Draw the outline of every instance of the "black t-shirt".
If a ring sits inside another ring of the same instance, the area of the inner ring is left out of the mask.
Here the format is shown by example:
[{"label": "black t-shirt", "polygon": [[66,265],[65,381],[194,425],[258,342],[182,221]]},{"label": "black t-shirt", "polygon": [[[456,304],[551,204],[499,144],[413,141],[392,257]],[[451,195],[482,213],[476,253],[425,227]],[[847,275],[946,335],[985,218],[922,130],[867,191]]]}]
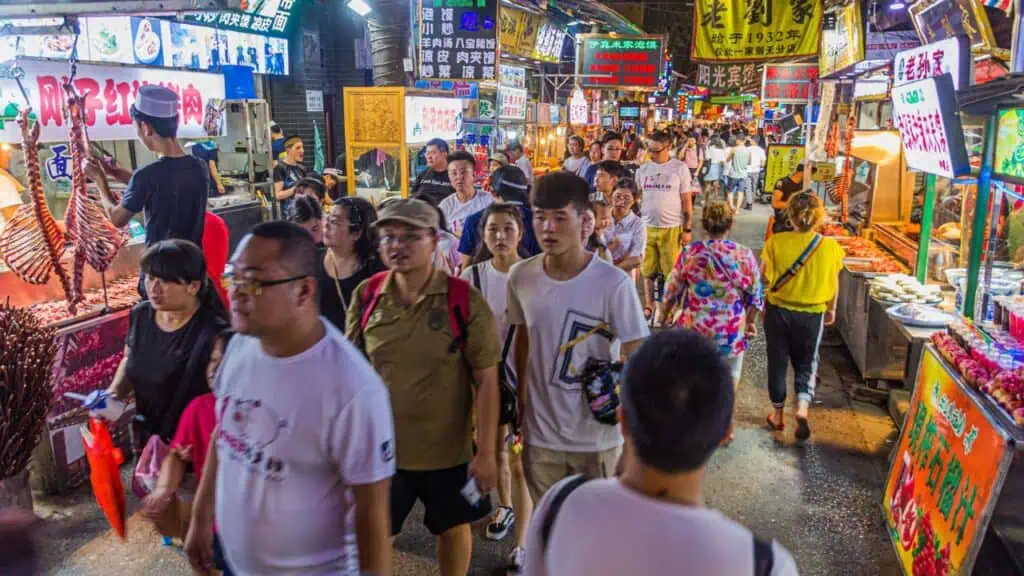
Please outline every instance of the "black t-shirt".
[{"label": "black t-shirt", "polygon": [[216,182],[213,178],[212,173],[209,173],[209,161],[213,161],[215,164],[219,163],[219,154],[217,148],[209,148],[197,143],[192,148],[192,155],[200,160],[207,169],[210,176],[208,183],[208,196],[213,197],[219,194],[216,186]]},{"label": "black t-shirt", "polygon": [[[274,169],[273,174],[273,183],[283,182],[283,189],[289,189],[295,186],[300,180],[306,176],[306,170],[303,164],[290,165],[281,160]],[[290,219],[294,211],[294,196],[280,201],[282,216],[285,220]]]},{"label": "black t-shirt", "polygon": [[205,375],[215,337],[227,326],[226,322],[204,308],[200,308],[186,324],[173,332],[164,332],[156,323],[154,310],[149,301],[143,301],[132,308],[127,343],[129,350],[126,374],[134,389],[137,415],[141,417],[146,433],[158,435],[168,443],[173,437],[182,413],[191,399],[211,391]]},{"label": "black t-shirt", "polygon": [[[773,190],[781,192],[782,196],[781,198],[783,202],[788,202],[791,196],[799,192],[803,189],[803,185],[792,180],[792,177],[787,176],[777,182]],[[772,229],[773,233],[777,233],[791,231],[792,227],[789,222],[784,209],[775,209],[774,223]]]},{"label": "black t-shirt", "polygon": [[444,198],[454,193],[454,189],[450,182],[449,176],[446,170],[439,172],[428,169],[420,174],[416,179],[413,185],[410,196],[426,199],[437,206]]},{"label": "black t-shirt", "polygon": [[[346,328],[346,310],[355,289],[360,283],[375,274],[386,269],[379,259],[374,258],[367,262],[351,276],[336,280],[327,273],[324,263],[325,247],[318,252],[318,270],[317,274],[320,308],[320,313],[344,333]],[[338,293],[339,288],[344,299],[344,305]]]},{"label": "black t-shirt", "polygon": [[177,238],[189,240],[201,247],[210,179],[208,166],[200,160],[192,156],[172,157],[165,156],[146,166],[137,170],[129,181],[127,189],[121,201],[121,206],[133,213],[144,212],[147,247],[164,239]]}]

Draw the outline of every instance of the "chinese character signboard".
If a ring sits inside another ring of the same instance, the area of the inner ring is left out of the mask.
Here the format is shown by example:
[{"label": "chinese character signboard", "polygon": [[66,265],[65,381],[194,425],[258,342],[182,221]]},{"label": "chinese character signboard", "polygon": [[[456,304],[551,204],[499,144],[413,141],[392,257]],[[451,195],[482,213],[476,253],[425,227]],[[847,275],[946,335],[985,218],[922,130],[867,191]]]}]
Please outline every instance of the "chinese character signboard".
[{"label": "chinese character signboard", "polygon": [[526,69],[523,67],[500,64],[500,85],[515,88],[526,88]]},{"label": "chinese character signboard", "polygon": [[577,87],[573,91],[568,105],[569,111],[569,120],[571,125],[584,125],[589,122],[588,111],[588,104],[584,93],[581,88]]},{"label": "chinese character signboard", "polygon": [[248,2],[249,7],[242,11],[200,12],[187,13],[184,17],[185,21],[211,26],[222,29],[285,36],[287,32],[290,22],[293,18],[297,19],[301,0],[278,0],[262,2],[264,1]]},{"label": "chinese character signboard", "polygon": [[523,120],[526,118],[527,90],[515,88],[499,87],[497,92],[498,96],[498,116],[501,119],[514,120]]},{"label": "chinese character signboard", "polygon": [[818,69],[817,64],[765,64],[761,95],[762,100],[790,104],[807,104],[810,97],[817,101],[819,94]]},{"label": "chinese character signboard", "polygon": [[968,37],[973,51],[984,53],[996,52],[998,56],[1008,60],[1007,50],[998,50],[986,11],[978,0],[918,0],[910,5],[908,11],[916,30],[924,42],[930,43],[964,34]]},{"label": "chinese character signboard", "polygon": [[664,38],[660,36],[627,36],[579,35],[580,47],[577,59],[577,73],[583,86],[612,88],[617,87],[655,90],[658,86],[664,62]]},{"label": "chinese character signboard", "polygon": [[768,147],[766,154],[764,190],[773,190],[777,182],[795,171],[797,166],[803,161],[805,154],[805,147],[801,145],[777,145],[773,144]]},{"label": "chinese character signboard", "polygon": [[884,60],[888,61],[893,59],[899,52],[916,48],[921,45],[916,32],[911,31],[896,31],[870,32],[866,35],[864,59],[868,61]]},{"label": "chinese character signboard", "polygon": [[861,80],[859,79],[855,81],[853,94],[854,100],[866,101],[883,100],[888,98],[889,79],[869,79]]},{"label": "chinese character signboard", "polygon": [[[525,57],[534,57],[534,53],[541,39],[541,33],[546,24],[544,18],[524,11],[504,7],[500,12],[500,32],[499,41],[502,52]],[[555,39],[548,34],[546,42],[553,43]],[[559,42],[558,53],[562,50]]]},{"label": "chinese character signboard", "polygon": [[565,32],[549,22],[544,22],[537,33],[536,42],[531,56],[534,59],[546,62],[556,63],[560,61],[565,36]]},{"label": "chinese character signboard", "polygon": [[997,113],[997,134],[994,155],[993,177],[997,179],[1012,182],[1019,184],[1024,184],[1024,108],[1000,108]]},{"label": "chinese character signboard", "polygon": [[406,110],[405,114],[406,138],[407,143],[424,143],[435,138],[451,141],[461,138],[463,130],[463,121],[462,100],[453,98],[413,97],[406,96],[405,101]]},{"label": "chinese character signboard", "polygon": [[1008,455],[1007,440],[978,405],[963,383],[938,355],[934,348],[928,346],[921,357],[914,394],[887,479],[882,504],[887,527],[905,574],[921,574],[920,564],[932,574],[969,574],[985,534],[989,515],[1002,484],[1002,472]]},{"label": "chinese character signboard", "polygon": [[756,92],[763,74],[763,66],[759,64],[748,63],[744,64],[697,64],[697,85],[708,88],[711,95],[726,95],[735,92]]},{"label": "chinese character signboard", "polygon": [[697,61],[766,61],[817,55],[821,27],[822,3],[817,0],[696,0],[693,46],[690,59]]},{"label": "chinese character signboard", "polygon": [[919,81],[893,88],[892,92],[893,110],[893,122],[899,130],[905,153],[908,168],[950,178],[970,173],[970,169],[952,81],[948,73],[940,76]]},{"label": "chinese character signboard", "polygon": [[822,32],[821,50],[818,54],[819,62],[819,70],[822,77],[826,77],[850,67],[864,59],[864,32],[860,3],[856,1],[839,10],[835,29]]},{"label": "chinese character signboard", "polygon": [[966,36],[958,36],[897,53],[894,59],[893,68],[893,85],[898,86],[919,80],[950,73],[955,91],[970,85],[971,71],[971,53]]},{"label": "chinese character signboard", "polygon": [[419,79],[456,79],[474,81],[495,80],[498,48],[497,0],[421,0],[419,4]]},{"label": "chinese character signboard", "polygon": [[[139,87],[146,84],[164,85],[180,96],[178,138],[200,138],[219,135],[224,122],[203,122],[209,112],[216,120],[222,116],[220,106],[225,96],[225,83],[222,75],[151,68],[80,64],[74,83],[77,92],[85,98],[85,121],[91,140],[134,140],[138,137],[130,112]],[[64,96],[62,85],[68,74],[67,62],[34,60],[20,63],[26,73],[22,81],[27,91],[31,107],[38,118],[41,130],[41,142],[66,142],[69,128],[63,115]],[[1,80],[0,85],[0,110],[16,109],[25,104],[15,80]],[[21,143],[21,135],[16,123],[4,121],[0,130],[0,142]],[[213,134],[207,134],[207,124],[216,128]],[[14,120],[3,116],[2,120]]]}]

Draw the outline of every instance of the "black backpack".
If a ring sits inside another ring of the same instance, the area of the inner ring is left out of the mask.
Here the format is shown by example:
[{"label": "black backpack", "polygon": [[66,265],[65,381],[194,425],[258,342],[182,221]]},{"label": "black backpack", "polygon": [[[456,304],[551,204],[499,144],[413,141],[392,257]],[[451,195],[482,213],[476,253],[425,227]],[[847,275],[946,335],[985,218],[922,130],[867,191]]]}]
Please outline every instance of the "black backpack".
[{"label": "black backpack", "polygon": [[[543,551],[546,553],[557,514],[570,494],[591,479],[581,475],[576,475],[567,481],[552,497],[541,526],[541,535]],[[754,554],[754,576],[770,576],[774,567],[774,554],[771,541],[763,540],[755,536],[753,540]]]}]

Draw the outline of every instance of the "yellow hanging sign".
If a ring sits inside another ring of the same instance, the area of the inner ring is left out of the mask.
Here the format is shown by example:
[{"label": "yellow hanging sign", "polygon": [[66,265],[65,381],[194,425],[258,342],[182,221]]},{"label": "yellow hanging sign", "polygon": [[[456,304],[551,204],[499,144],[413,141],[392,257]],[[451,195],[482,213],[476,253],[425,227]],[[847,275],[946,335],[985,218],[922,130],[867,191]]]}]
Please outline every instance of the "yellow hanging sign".
[{"label": "yellow hanging sign", "polygon": [[836,15],[836,25],[834,29],[825,31],[823,35],[821,49],[818,55],[819,71],[819,77],[824,78],[849,67],[864,59],[864,30],[861,14],[860,3],[855,1],[840,10]]},{"label": "yellow hanging sign", "polygon": [[768,146],[765,168],[765,182],[764,187],[765,191],[773,190],[777,182],[796,171],[797,166],[803,161],[805,152],[804,145],[780,145],[772,144]]},{"label": "yellow hanging sign", "polygon": [[725,0],[696,0],[694,26],[694,37],[691,59],[695,61],[711,62],[732,61],[768,61],[817,55],[818,51],[822,14],[822,3],[816,0],[751,0],[744,2]]}]

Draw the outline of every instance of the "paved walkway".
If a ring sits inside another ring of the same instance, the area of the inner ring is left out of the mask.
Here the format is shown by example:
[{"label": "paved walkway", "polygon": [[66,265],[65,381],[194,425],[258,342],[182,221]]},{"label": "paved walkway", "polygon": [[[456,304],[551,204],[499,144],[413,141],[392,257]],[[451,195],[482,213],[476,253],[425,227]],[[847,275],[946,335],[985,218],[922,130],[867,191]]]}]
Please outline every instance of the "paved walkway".
[{"label": "paved walkway", "polygon": [[[797,445],[791,436],[796,424],[788,414],[786,432],[772,433],[763,423],[769,408],[765,383],[766,366],[764,341],[759,337],[748,352],[736,407],[736,440],[727,448],[719,450],[711,460],[707,488],[708,505],[751,527],[758,535],[774,537],[792,551],[803,575],[897,576],[901,573],[883,527],[880,509],[880,493],[887,467],[886,458],[895,437],[895,428],[883,408],[850,400],[849,389],[858,382],[855,366],[841,347],[822,349],[821,380],[811,417],[813,437],[806,445]],[[179,549],[162,547],[156,534],[136,515],[129,520],[127,543],[112,537],[85,489],[61,498],[37,496],[37,512],[45,518],[46,573],[59,575],[164,574],[189,574],[187,565]],[[396,575],[404,576],[437,574],[433,539],[422,526],[420,509],[406,523],[406,531],[397,539]],[[476,537],[472,574],[501,574],[509,544],[495,544]],[[768,209],[760,206],[753,212],[740,213],[734,238],[759,251]]]}]

